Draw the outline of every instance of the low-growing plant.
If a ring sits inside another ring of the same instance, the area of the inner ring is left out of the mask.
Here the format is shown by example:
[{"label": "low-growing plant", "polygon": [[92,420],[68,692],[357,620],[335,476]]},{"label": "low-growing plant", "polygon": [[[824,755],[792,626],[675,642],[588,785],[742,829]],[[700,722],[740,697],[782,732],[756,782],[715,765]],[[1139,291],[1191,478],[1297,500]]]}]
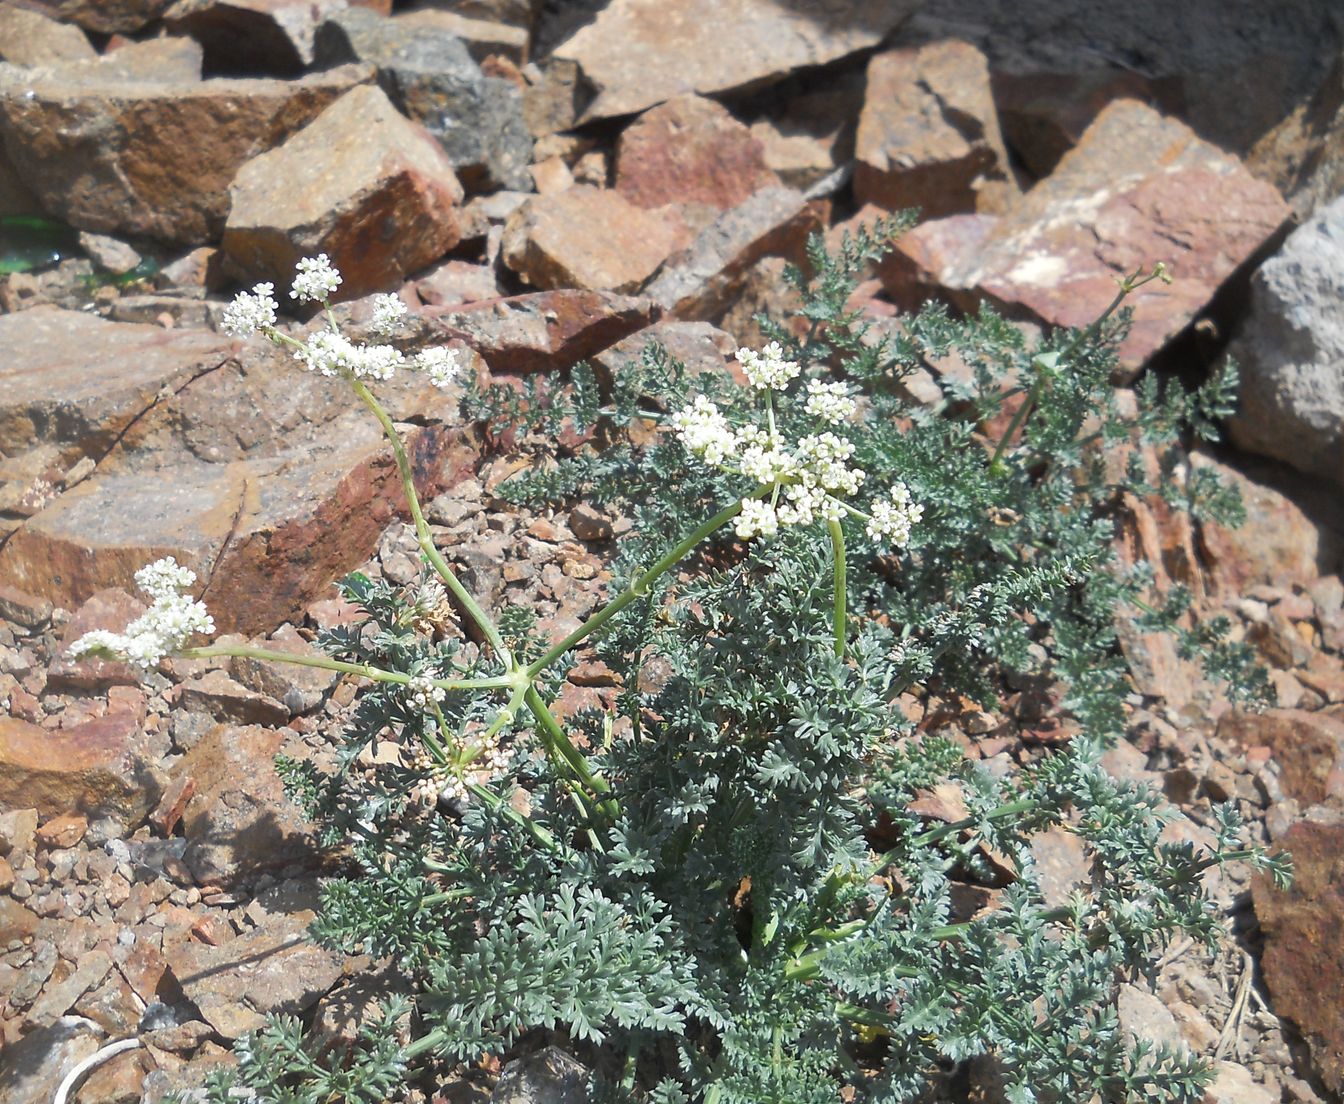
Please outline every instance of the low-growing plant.
[{"label": "low-growing plant", "polygon": [[[239,1065],[209,1082],[211,1101],[244,1087],[259,1101],[379,1101],[423,1073],[559,1039],[590,1065],[592,1100],[722,1104],[929,1100],[951,1090],[973,1059],[990,1059],[1010,1102],[1197,1100],[1210,1071],[1198,1058],[1126,1039],[1117,1024],[1117,989],[1182,933],[1215,943],[1221,924],[1204,891],[1207,870],[1242,859],[1286,877],[1286,864],[1240,843],[1236,812],[1222,808],[1211,848],[1163,839],[1172,811],[1148,788],[1108,777],[1098,759],[1123,731],[1128,684],[1114,618],[1147,592],[1151,574],[1122,568],[1112,550],[1123,496],[1155,493],[1219,521],[1236,521],[1236,496],[1178,463],[1184,437],[1212,438],[1235,384],[1227,372],[1192,394],[1145,379],[1139,416],[1124,417],[1109,382],[1131,290],[1164,271],[1132,275],[1094,325],[1030,341],[990,310],[959,320],[937,305],[881,329],[849,302],[858,280],[902,222],[847,237],[833,256],[814,240],[807,269],[788,270],[801,307],[791,320],[761,319],[769,344],[738,353],[736,374],[693,374],[659,347],[606,378],[584,365],[551,381],[470,388],[463,409],[495,432],[544,443],[535,468],[500,491],[517,504],[583,498],[621,508],[634,524],[614,552],[608,602],[562,640],[539,639],[525,610],[485,611],[435,547],[400,439],[370,384],[413,365],[444,386],[458,370],[455,352],[358,345],[330,321],[301,340],[278,331],[270,284],[238,297],[226,325],[288,346],[306,368],[343,380],[381,423],[395,454],[426,569],[418,584],[402,588],[355,573],[339,585],[364,619],[320,634],[324,656],[302,660],[368,680],[331,774],[299,760],[280,763],[294,797],[351,856],[350,875],[327,883],[316,934],[331,945],[395,960],[412,996],[369,1025],[352,1053],[317,1055],[297,1021],[280,1019],[239,1046]],[[1073,736],[1004,775],[909,721],[901,697],[925,690],[992,709],[1012,686],[1028,686]],[[88,637],[84,646],[155,663],[164,655],[294,657],[257,648],[186,644],[210,617],[184,594],[191,573],[160,563],[138,576],[155,605],[125,633]],[[1243,698],[1263,692],[1248,654],[1190,616],[1188,595],[1142,607],[1145,628],[1169,627]],[[614,707],[558,722],[550,705],[578,649],[591,649],[620,679]],[[1089,877],[1062,901],[1044,900],[1030,842],[1047,829],[1074,835],[1091,863]],[[941,379],[941,401],[913,403],[907,377],[956,355],[968,371]],[[294,296],[326,304],[340,277],[320,258],[301,263]],[[370,769],[362,751],[391,738],[401,757]],[[401,304],[380,296],[373,325],[390,334]],[[447,605],[462,619],[467,641],[442,632]]]}]

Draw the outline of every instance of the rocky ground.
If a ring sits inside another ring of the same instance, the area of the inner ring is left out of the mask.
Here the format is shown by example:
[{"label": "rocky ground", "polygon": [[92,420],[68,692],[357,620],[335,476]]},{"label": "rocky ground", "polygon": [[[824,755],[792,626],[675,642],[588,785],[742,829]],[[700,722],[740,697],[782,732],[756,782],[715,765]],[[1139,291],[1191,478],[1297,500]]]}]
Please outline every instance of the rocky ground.
[{"label": "rocky ground", "polygon": [[[503,379],[637,356],[651,338],[712,371],[756,332],[751,313],[783,303],[781,272],[815,229],[834,234],[888,210],[921,205],[927,218],[861,288],[853,305],[884,321],[931,296],[964,310],[987,300],[1027,327],[1086,323],[1111,301],[1116,276],[1164,260],[1176,279],[1139,292],[1118,387],[1151,370],[1198,377],[1231,348],[1244,367],[1243,411],[1229,426],[1236,448],[1190,456],[1233,477],[1249,504],[1242,531],[1189,524],[1150,502],[1130,502],[1123,541],[1233,622],[1271,669],[1279,707],[1261,715],[1232,711],[1161,638],[1124,633],[1134,678],[1129,739],[1110,754],[1115,774],[1152,782],[1190,819],[1170,830],[1204,840],[1212,802],[1235,800],[1257,838],[1292,850],[1298,882],[1283,894],[1232,866],[1210,876],[1234,938],[1218,956],[1180,945],[1123,1002],[1129,1030],[1219,1059],[1209,1104],[1337,1101],[1344,1086],[1344,815],[1344,516],[1338,502],[1344,475],[1344,26],[1329,0],[1109,4],[888,0],[455,0],[405,5],[387,0],[0,0],[0,247],[33,214],[69,225],[45,266],[0,277],[0,841],[0,1103],[48,1101],[65,1071],[111,1038],[141,1040],[88,1077],[80,1104],[155,1101],[229,1059],[228,1044],[274,1010],[300,1013],[337,1041],[394,979],[316,947],[305,931],[326,862],[269,765],[277,752],[324,761],[358,686],[315,671],[242,661],[169,661],[145,680],[118,664],[69,658],[68,643],[93,627],[119,628],[138,611],[131,571],[166,553],[195,568],[220,631],[296,651],[346,615],[330,582],[355,567],[407,584],[418,572],[387,450],[339,389],[216,329],[229,294],[260,279],[286,287],[296,257],[326,250],[342,270],[355,324],[368,292],[398,289],[413,312],[410,344],[445,343],[469,350],[477,375]],[[407,380],[386,388],[386,402],[408,435],[435,534],[482,603],[525,602],[557,636],[602,601],[606,558],[626,523],[581,504],[553,516],[506,507],[493,493],[520,461],[459,419],[456,396]],[[905,706],[927,731],[946,731],[999,770],[1030,759],[1069,734],[1021,707],[910,697]],[[1085,875],[1071,836],[1043,839],[1037,856],[1055,893]],[[576,666],[565,700],[574,709],[609,691],[601,666]],[[520,1066],[499,1079],[492,1100],[530,1101],[544,1075]],[[489,1098],[495,1070],[444,1085],[441,1100]],[[908,386],[921,399],[956,365],[934,363]]]}]

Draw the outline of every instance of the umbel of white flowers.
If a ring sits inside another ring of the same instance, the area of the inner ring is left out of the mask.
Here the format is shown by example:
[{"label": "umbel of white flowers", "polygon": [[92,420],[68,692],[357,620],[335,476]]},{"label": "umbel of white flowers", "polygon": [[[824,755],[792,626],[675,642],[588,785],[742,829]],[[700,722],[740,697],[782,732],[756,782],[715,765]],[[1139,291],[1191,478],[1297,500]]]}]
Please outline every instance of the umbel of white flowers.
[{"label": "umbel of white flowers", "polygon": [[[772,423],[734,428],[713,402],[699,395],[670,420],[683,446],[708,466],[748,477],[762,489],[770,488],[768,499],[760,494],[742,499],[735,532],[741,539],[775,536],[782,526],[811,524],[816,520],[839,521],[846,513],[866,519],[866,533],[875,542],[901,547],[908,542],[913,526],[923,517],[923,507],[913,501],[906,484],[897,481],[884,496],[872,501],[866,513],[850,505],[868,476],[862,469],[848,465],[856,448],[851,441],[829,430],[787,443]],[[735,354],[753,388],[767,392],[784,391],[800,372],[800,365],[787,359],[779,342],[771,342],[761,352],[742,348]],[[804,407],[806,412],[837,428],[856,412],[856,403],[843,383],[808,382]]]},{"label": "umbel of white flowers", "polygon": [[156,666],[161,659],[180,650],[189,638],[196,633],[209,634],[214,631],[214,622],[204,604],[181,592],[196,582],[195,572],[178,565],[172,557],[165,557],[140,569],[134,576],[137,586],[152,600],[149,609],[130,623],[122,633],[98,630],[83,635],[69,648],[72,656],[91,654],[127,660],[147,670]]},{"label": "umbel of white flowers", "polygon": [[[316,331],[301,342],[280,333],[275,327],[278,305],[274,297],[274,283],[265,282],[256,284],[250,292],[240,292],[222,314],[221,328],[228,334],[239,338],[261,333],[277,343],[289,346],[296,360],[308,370],[324,376],[385,381],[391,379],[400,368],[423,370],[434,387],[446,388],[462,369],[457,351],[443,347],[430,347],[409,358],[392,345],[355,343],[334,327]],[[343,280],[325,253],[299,261],[290,296],[300,302],[318,302],[325,308]],[[399,326],[407,310],[397,295],[384,294],[373,297],[372,329],[381,337],[389,337]]]}]

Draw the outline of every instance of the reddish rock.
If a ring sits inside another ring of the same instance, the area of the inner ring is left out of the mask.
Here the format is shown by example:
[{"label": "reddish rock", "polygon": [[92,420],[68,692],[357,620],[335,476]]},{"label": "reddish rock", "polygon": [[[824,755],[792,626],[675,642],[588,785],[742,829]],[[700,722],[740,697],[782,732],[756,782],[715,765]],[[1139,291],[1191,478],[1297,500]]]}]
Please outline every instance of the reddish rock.
[{"label": "reddish rock", "polygon": [[772,113],[753,122],[750,131],[762,145],[765,163],[787,186],[806,190],[852,158],[856,123],[862,109],[864,89],[863,74],[859,73],[829,81],[825,87],[799,95],[777,106]]},{"label": "reddish rock", "polygon": [[[314,37],[318,26],[327,15],[351,5],[345,0],[177,0],[165,14],[165,22],[173,31],[188,35],[203,44],[210,69],[258,70],[283,75],[299,73],[314,61]],[[391,0],[376,0],[362,6],[377,7],[384,16],[390,12]]]},{"label": "reddish rock", "polygon": [[15,4],[0,5],[0,59],[15,65],[32,67],[54,65],[66,62],[88,60],[97,57],[97,53],[80,28],[55,21],[36,11],[20,7]]},{"label": "reddish rock", "polygon": [[1251,177],[1238,161],[1196,137],[1188,127],[1130,99],[1107,106],[1056,169],[1013,206],[965,263],[938,274],[947,291],[964,307],[986,298],[1009,314],[1059,326],[1084,326],[1095,320],[1115,297],[1117,279],[1160,261],[1167,263],[1173,283],[1152,282],[1127,300],[1135,315],[1132,329],[1119,349],[1121,375],[1132,379],[1148,359],[1194,320],[1230,276],[1278,234],[1290,212],[1274,188]]},{"label": "reddish rock", "polygon": [[36,808],[43,817],[79,812],[90,818],[113,816],[128,832],[140,824],[159,799],[163,784],[156,767],[160,755],[129,714],[113,713],[69,728],[48,730],[0,714],[0,805],[12,808]]},{"label": "reddish rock", "polygon": [[676,225],[661,213],[650,212],[632,204],[619,192],[579,185],[566,190],[529,199],[510,216],[504,232],[503,257],[506,265],[534,286],[545,289],[572,287],[589,290],[635,291],[654,273],[675,245]]},{"label": "reddish rock", "polygon": [[597,93],[582,115],[583,121],[634,113],[685,92],[708,94],[765,83],[805,66],[820,65],[875,46],[918,6],[908,0],[831,0],[822,14],[809,8],[775,4],[769,0],[685,0],[673,6],[657,0],[614,0],[554,51],[557,58],[575,62]]},{"label": "reddish rock", "polygon": [[678,318],[714,321],[728,308],[754,263],[768,256],[780,256],[803,262],[808,235],[819,228],[818,214],[795,190],[768,187],[725,213],[698,234],[689,246],[669,258],[656,278],[646,287],[646,293],[661,307]]},{"label": "reddish rock", "polygon": [[985,56],[973,46],[955,39],[878,54],[869,62],[866,95],[855,142],[855,199],[890,210],[918,207],[927,219],[968,212],[996,213],[1004,210],[1017,191],[1000,131]]},{"label": "reddish rock", "polygon": [[560,371],[599,353],[651,323],[655,308],[648,300],[595,291],[558,290],[467,305],[465,309],[425,310],[420,321],[426,341],[463,341],[479,354],[492,372]]},{"label": "reddish rock", "polygon": [[674,359],[684,365],[690,375],[728,373],[731,359],[738,345],[731,335],[705,322],[687,322],[669,320],[654,324],[633,334],[592,358],[594,366],[612,375],[622,368],[640,362],[650,345],[660,346]]},{"label": "reddish rock", "polygon": [[178,705],[184,712],[210,715],[214,720],[279,727],[290,719],[290,712],[281,702],[231,679],[223,670],[215,669],[206,671],[178,687]]},{"label": "reddish rock", "polygon": [[1325,824],[1306,821],[1293,825],[1279,842],[1292,856],[1294,876],[1292,888],[1280,891],[1266,875],[1257,875],[1252,884],[1254,906],[1266,944],[1260,961],[1274,1014],[1292,1021],[1311,1049],[1314,1066],[1328,1090],[1337,1093],[1344,1089],[1344,1009],[1338,997],[1344,989],[1344,947],[1339,936],[1344,924],[1344,824]]},{"label": "reddish rock", "polygon": [[284,788],[272,764],[288,733],[255,726],[221,725],[210,731],[186,753],[174,771],[174,779],[190,778],[196,786],[181,818],[187,845],[183,858],[199,884],[229,885],[238,879],[294,863],[314,863],[318,857],[311,825],[284,795]]},{"label": "reddish rock", "polygon": [[23,349],[25,355],[0,362],[0,456],[14,457],[40,446],[49,446],[48,461],[65,468],[84,456],[100,461],[115,444],[134,441],[136,424],[164,393],[173,393],[228,361],[233,343],[213,333],[170,331],[154,326],[110,322],[85,312],[39,307],[0,317],[0,348]]},{"label": "reddish rock", "polygon": [[759,189],[780,183],[779,179],[765,164],[763,147],[750,130],[714,100],[692,95],[679,96],[644,113],[623,131],[616,148],[615,189],[633,204],[647,209],[671,204],[702,205],[722,212],[750,198]]},{"label": "reddish rock", "polygon": [[[320,668],[234,656],[230,661],[230,672],[239,683],[284,704],[290,713],[307,712],[317,707],[336,684],[339,676],[336,672]],[[299,657],[315,657],[323,654],[305,639],[291,625],[284,625],[261,645],[269,650],[291,653]]]},{"label": "reddish rock", "polygon": [[0,617],[22,627],[32,629],[40,628],[50,620],[53,610],[51,603],[43,599],[16,588],[0,584]]},{"label": "reddish rock", "polygon": [[91,656],[71,656],[70,647],[87,633],[97,630],[119,632],[147,609],[147,603],[119,588],[108,588],[94,593],[79,608],[64,629],[61,648],[53,657],[47,673],[47,685],[54,689],[95,690],[118,686],[129,687],[137,686],[141,680],[140,670],[130,664]]},{"label": "reddish rock", "polygon": [[1260,746],[1269,748],[1280,771],[1280,783],[1284,793],[1300,802],[1303,807],[1319,803],[1330,797],[1344,797],[1344,722],[1328,715],[1295,709],[1272,709],[1259,714],[1232,710],[1219,719],[1217,731],[1219,737],[1245,748]]},{"label": "reddish rock", "polygon": [[16,172],[51,214],[81,229],[188,244],[208,242],[220,236],[229,207],[228,187],[241,165],[301,129],[342,94],[373,76],[368,67],[349,66],[293,81],[261,80],[215,80],[182,84],[132,83],[110,79],[82,83],[54,74],[23,80],[10,75],[0,80],[0,136]]},{"label": "reddish rock", "polygon": [[338,297],[347,299],[396,286],[405,276],[442,256],[460,237],[456,208],[464,195],[445,153],[423,128],[401,116],[379,88],[365,86],[350,91],[278,149],[262,154],[242,167],[230,188],[231,206],[221,246],[228,257],[250,276],[288,284],[298,259],[325,251],[344,276]]},{"label": "reddish rock", "polygon": [[48,820],[38,828],[36,835],[37,842],[43,847],[50,849],[64,849],[76,846],[83,838],[88,829],[88,822],[85,817],[74,814],[62,814]]},{"label": "reddish rock", "polygon": [[[883,287],[891,301],[906,311],[917,311],[925,301],[940,297],[943,285],[943,275],[971,262],[1000,221],[998,216],[983,214],[961,214],[922,222],[897,238],[893,249],[877,266]],[[865,207],[860,213],[880,213],[877,207]]]},{"label": "reddish rock", "polygon": [[491,266],[474,264],[457,260],[448,260],[422,275],[415,283],[415,293],[425,305],[445,307],[498,298],[500,293],[495,272]]}]

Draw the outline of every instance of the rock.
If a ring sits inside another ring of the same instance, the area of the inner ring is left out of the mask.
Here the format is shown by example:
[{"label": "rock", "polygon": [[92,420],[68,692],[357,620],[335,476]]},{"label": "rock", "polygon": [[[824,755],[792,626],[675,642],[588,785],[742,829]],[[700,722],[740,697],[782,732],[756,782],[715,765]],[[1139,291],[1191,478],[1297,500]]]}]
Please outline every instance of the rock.
[{"label": "rock", "polygon": [[529,283],[543,289],[574,287],[586,290],[634,291],[644,284],[673,249],[676,232],[672,223],[660,214],[637,207],[616,191],[577,185],[562,192],[534,197],[522,205],[507,221],[503,242],[505,264]]},{"label": "rock", "polygon": [[1309,820],[1293,825],[1278,842],[1293,856],[1294,885],[1287,890],[1277,889],[1267,875],[1257,875],[1252,882],[1253,906],[1266,942],[1260,962],[1274,1014],[1292,1021],[1308,1044],[1316,1072],[1328,1090],[1337,1093],[1344,1089],[1344,1014],[1336,997],[1344,984],[1344,960],[1339,951],[1339,933],[1344,923],[1344,825],[1317,823]]},{"label": "rock", "polygon": [[1214,1080],[1205,1090],[1201,1104],[1279,1104],[1281,1097],[1279,1092],[1255,1081],[1247,1068],[1241,1064],[1225,1061],[1214,1062]]},{"label": "rock", "polygon": [[1297,800],[1305,807],[1344,794],[1344,722],[1326,714],[1295,709],[1271,709],[1259,714],[1232,710],[1220,717],[1217,729],[1218,736],[1243,748],[1268,747],[1280,771],[1280,784],[1284,793]]},{"label": "rock", "polygon": [[43,818],[79,812],[89,818],[112,817],[127,833],[139,825],[158,801],[164,784],[157,767],[160,752],[150,736],[142,733],[133,715],[117,711],[67,728],[48,730],[11,717],[0,716],[0,805],[15,809],[35,808]]},{"label": "rock", "polygon": [[589,1071],[583,1064],[556,1046],[548,1046],[544,1050],[509,1062],[503,1069],[490,1098],[490,1104],[585,1104],[587,1097],[586,1085]]},{"label": "rock", "polygon": [[87,633],[97,630],[119,632],[146,610],[147,603],[119,588],[108,588],[94,592],[76,611],[64,629],[61,648],[54,656],[48,668],[47,685],[54,690],[100,690],[115,686],[138,686],[141,680],[141,671],[128,663],[91,656],[70,656],[70,647]]},{"label": "rock", "polygon": [[892,211],[917,206],[927,219],[969,212],[998,213],[1004,211],[1017,191],[999,127],[986,60],[976,47],[951,39],[922,47],[901,49],[878,54],[868,64],[866,98],[856,134],[854,190],[856,200]]},{"label": "rock", "polygon": [[1081,890],[1085,892],[1091,883],[1091,865],[1085,848],[1077,833],[1064,831],[1060,828],[1053,828],[1031,835],[1030,844],[1034,872],[1040,886],[1042,899],[1048,908],[1064,907],[1071,893]]},{"label": "rock", "polygon": [[0,5],[0,60],[26,67],[48,66],[74,61],[89,60],[98,57],[97,52],[79,28],[55,21],[36,11],[26,9],[13,4]]},{"label": "rock", "polygon": [[1155,994],[1132,984],[1122,984],[1119,990],[1117,1001],[1117,1010],[1121,1030],[1131,1042],[1143,1042],[1155,1045],[1165,1045],[1174,1049],[1185,1049],[1183,1036],[1172,1014]]},{"label": "rock", "polygon": [[[928,300],[940,297],[943,292],[944,274],[958,271],[972,263],[1001,220],[996,215],[961,214],[922,222],[898,237],[892,250],[879,264],[878,273],[888,297],[903,310],[915,312]],[[864,207],[859,214],[878,215],[880,210],[874,207]],[[872,217],[865,219],[871,225]]]},{"label": "rock", "polygon": [[24,356],[0,364],[0,456],[14,457],[38,446],[47,448],[50,462],[67,468],[84,456],[99,462],[116,444],[133,444],[137,424],[165,393],[171,394],[219,367],[231,357],[232,342],[215,334],[173,332],[150,326],[112,323],[85,312],[42,307],[0,317],[0,347],[24,350]]},{"label": "rock", "polygon": [[112,968],[112,959],[105,949],[96,948],[89,953],[80,956],[74,970],[61,980],[47,986],[27,1014],[30,1021],[40,1026],[51,1025],[65,1014],[92,988],[100,984]]},{"label": "rock", "polygon": [[436,266],[421,276],[415,283],[415,292],[421,302],[428,305],[445,307],[498,298],[500,291],[494,269],[486,265],[479,265],[457,260],[448,260]]},{"label": "rock", "polygon": [[61,814],[48,820],[39,827],[36,833],[36,840],[42,846],[49,849],[57,848],[66,849],[76,846],[84,837],[88,829],[88,818],[75,814]]},{"label": "rock", "polygon": [[139,266],[142,261],[141,255],[128,244],[109,236],[82,231],[79,236],[80,246],[89,257],[103,270],[113,275],[125,275]]},{"label": "rock", "polygon": [[178,687],[178,705],[184,712],[208,715],[217,721],[278,727],[287,723],[291,713],[281,702],[237,682],[220,669],[205,672]]},{"label": "rock", "polygon": [[526,190],[530,185],[531,138],[524,120],[521,89],[508,80],[485,76],[457,35],[434,24],[382,19],[365,9],[351,8],[333,15],[319,29],[316,47],[318,64],[328,65],[355,60],[375,64],[380,85],[399,110],[428,129],[440,143],[465,186],[474,192],[506,188]]},{"label": "rock", "polygon": [[528,30],[533,29],[544,0],[436,0],[439,6],[467,18],[497,22]]},{"label": "rock", "polygon": [[187,803],[182,822],[187,845],[183,859],[199,884],[227,885],[264,871],[294,864],[310,865],[318,858],[311,826],[284,795],[284,789],[272,762],[284,743],[286,733],[256,726],[217,725],[183,756],[174,773],[174,778],[191,777],[196,789]]},{"label": "rock", "polygon": [[1233,273],[1276,235],[1290,211],[1272,187],[1250,177],[1239,162],[1197,138],[1189,128],[1135,101],[1121,100],[1106,107],[1049,177],[1033,187],[986,235],[979,250],[939,277],[956,304],[968,308],[985,298],[1007,313],[1057,326],[1084,326],[1095,320],[1115,297],[1117,278],[1165,261],[1173,278],[1173,284],[1151,283],[1126,300],[1135,314],[1132,329],[1118,350],[1123,380],[1132,379],[1147,360],[1194,320]]},{"label": "rock", "polygon": [[75,24],[88,31],[106,34],[127,34],[138,31],[160,16],[173,0],[25,0],[47,12],[54,18]]},{"label": "rock", "polygon": [[673,358],[685,366],[691,376],[703,373],[719,375],[728,371],[728,362],[738,347],[731,335],[707,323],[669,320],[657,323],[633,334],[592,358],[593,365],[611,376],[621,368],[639,362],[651,344],[661,346]]},{"label": "rock", "polygon": [[286,76],[299,74],[314,62],[314,38],[319,25],[330,13],[347,7],[347,0],[177,0],[165,14],[165,22],[173,31],[191,36],[203,45],[210,68],[216,72],[223,70],[266,73]]},{"label": "rock", "polygon": [[697,235],[689,246],[668,258],[659,273],[644,291],[660,307],[679,318],[713,321],[727,309],[751,267],[764,256],[783,256],[796,261],[802,261],[808,234],[819,227],[818,216],[795,190],[780,188],[765,188],[743,203],[727,211]]},{"label": "rock", "polygon": [[582,503],[572,509],[568,518],[569,527],[578,539],[585,541],[602,541],[610,539],[613,534],[612,524],[609,518],[589,505]]},{"label": "rock", "polygon": [[299,259],[326,251],[342,274],[341,299],[390,289],[410,273],[439,258],[460,239],[455,208],[464,195],[445,154],[423,129],[403,118],[380,89],[361,86],[350,91],[279,148],[262,154],[241,167],[230,189],[231,205],[221,249],[248,276],[287,284]]},{"label": "rock", "polygon": [[302,128],[342,94],[373,75],[364,67],[347,67],[293,81],[229,80],[163,84],[107,80],[78,83],[53,75],[19,80],[18,69],[0,73],[0,139],[16,172],[51,214],[80,229],[194,245],[218,238],[230,206],[228,188],[241,164]]},{"label": "rock", "polygon": [[745,201],[762,188],[781,183],[765,163],[763,146],[750,130],[714,100],[683,94],[645,112],[622,132],[616,147],[615,190],[636,206],[652,209],[671,204],[704,206],[715,211],[724,211]]},{"label": "rock", "polygon": [[263,926],[218,946],[185,941],[164,948],[171,970],[184,994],[200,1011],[205,1020],[223,1037],[230,1040],[264,1025],[267,1014],[298,1014],[312,1007],[342,975],[340,956],[317,946],[304,931],[312,913],[300,913],[293,916],[273,917]]},{"label": "rock", "polygon": [[51,603],[43,599],[16,588],[0,584],[0,618],[28,629],[38,629],[45,625],[51,618],[53,611]]},{"label": "rock", "polygon": [[559,371],[595,355],[650,324],[655,309],[649,300],[595,291],[557,290],[468,305],[465,309],[425,310],[416,321],[424,327],[423,338],[428,341],[461,341],[479,353],[492,373],[508,372]]},{"label": "rock", "polygon": [[831,0],[824,12],[758,0],[691,0],[671,6],[652,0],[614,0],[554,51],[556,57],[575,62],[596,93],[580,117],[585,121],[635,113],[684,92],[708,94],[763,84],[803,67],[825,64],[874,46],[904,21],[916,5],[908,0]]},{"label": "rock", "polygon": [[[292,714],[306,713],[317,707],[335,685],[339,676],[336,672],[318,668],[238,656],[230,659],[230,673],[243,685],[284,703]],[[289,625],[284,625],[267,639],[263,646],[269,650],[291,653],[299,657],[315,657],[323,655]]]},{"label": "rock", "polygon": [[82,1019],[70,1018],[28,1032],[19,1040],[4,1049],[5,1062],[0,1065],[0,1104],[32,1104],[52,1100],[64,1077],[76,1066],[99,1048],[100,1042],[88,1023]]},{"label": "rock", "polygon": [[775,107],[770,114],[751,122],[751,133],[761,142],[765,163],[788,186],[805,191],[852,158],[856,123],[862,108],[865,86],[864,73],[838,74],[819,89],[796,96]]},{"label": "rock", "polygon": [[529,47],[529,35],[525,24],[519,25],[489,19],[473,18],[457,12],[434,9],[412,10],[395,17],[397,23],[416,28],[423,27],[447,33],[462,41],[475,61],[479,63],[492,56],[503,57],[518,65],[526,64]]},{"label": "rock", "polygon": [[1240,369],[1239,409],[1229,425],[1233,441],[1241,448],[1279,459],[1308,474],[1344,484],[1344,322],[1337,307],[1344,296],[1344,199],[1341,195],[1288,237],[1279,252],[1259,268],[1252,278],[1251,308],[1243,329],[1228,351]]},{"label": "rock", "polygon": [[1256,175],[1273,183],[1292,203],[1299,221],[1306,221],[1316,210],[1344,192],[1344,58],[1337,56],[1329,71],[1313,92],[1305,96],[1267,133],[1257,141],[1246,157],[1248,166]]},{"label": "rock", "polygon": [[203,53],[200,45],[190,38],[179,36],[167,36],[139,42],[128,42],[91,60],[62,64],[46,73],[71,86],[100,86],[112,82],[180,85],[198,82],[202,79]]}]

